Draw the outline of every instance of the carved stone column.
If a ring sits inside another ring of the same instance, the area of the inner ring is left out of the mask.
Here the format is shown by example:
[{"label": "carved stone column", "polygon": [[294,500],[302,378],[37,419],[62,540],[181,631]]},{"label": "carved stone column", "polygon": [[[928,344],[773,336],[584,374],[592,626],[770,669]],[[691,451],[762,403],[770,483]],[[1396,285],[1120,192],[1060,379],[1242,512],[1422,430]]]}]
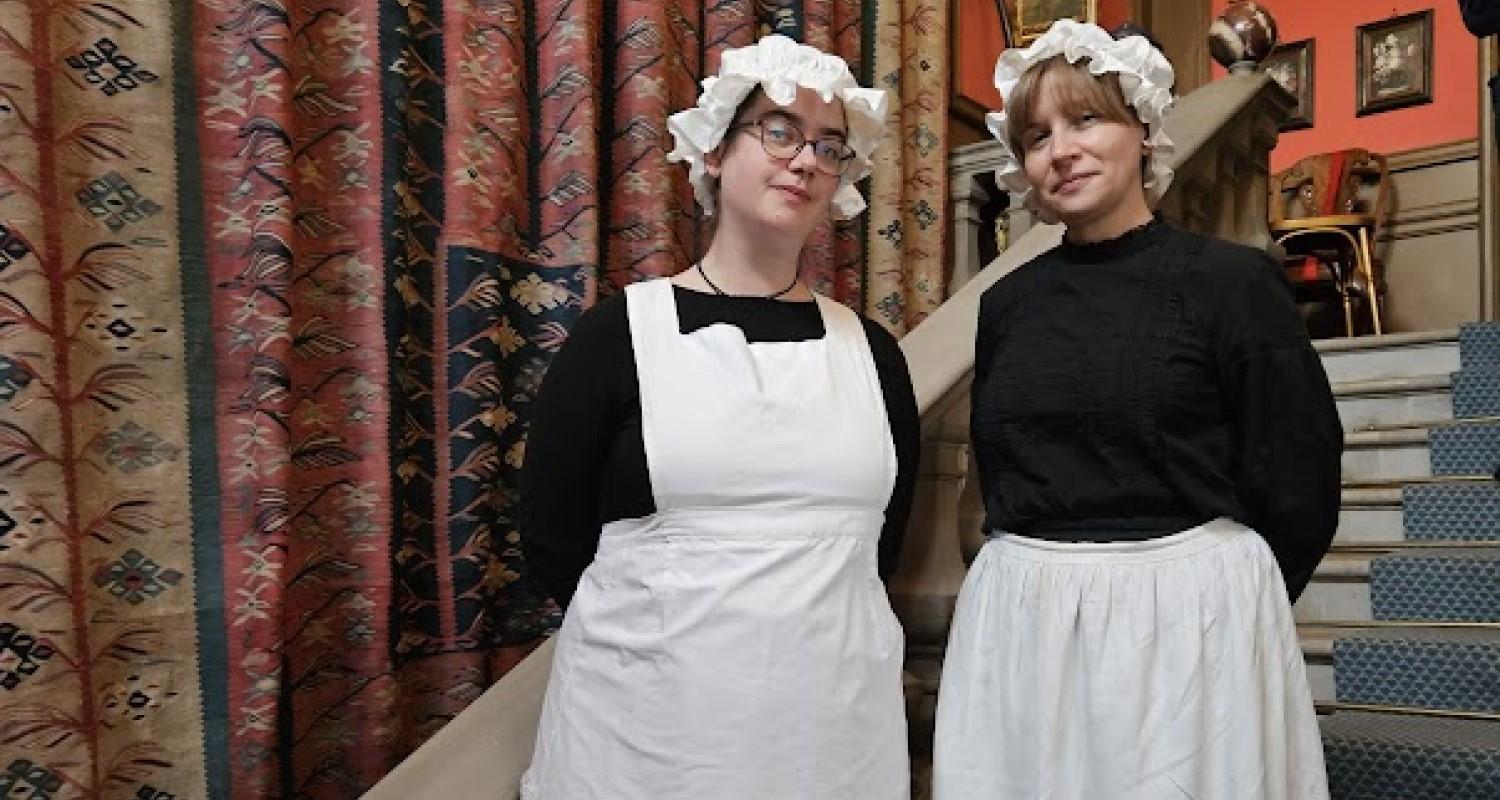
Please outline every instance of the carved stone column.
[{"label": "carved stone column", "polygon": [[952,174],[950,187],[953,210],[953,269],[949,281],[949,294],[955,291],[974,276],[984,265],[980,263],[979,238],[982,223],[981,208],[988,199],[986,192],[976,179],[974,173]]},{"label": "carved stone column", "polygon": [[[949,287],[950,296],[988,264],[981,263],[979,240],[981,233],[981,206],[989,199],[983,186],[978,183],[976,176],[993,172],[999,163],[997,145],[992,142],[982,142],[957,148],[953,151],[949,166],[949,178],[954,208],[953,249],[954,258]],[[1012,226],[1009,240],[1014,241],[1021,234]]]},{"label": "carved stone column", "polygon": [[1036,218],[1032,211],[1022,206],[1018,206],[1007,211],[1006,215],[1008,220],[1008,238],[1011,243],[1015,242],[1028,231],[1038,223]]}]

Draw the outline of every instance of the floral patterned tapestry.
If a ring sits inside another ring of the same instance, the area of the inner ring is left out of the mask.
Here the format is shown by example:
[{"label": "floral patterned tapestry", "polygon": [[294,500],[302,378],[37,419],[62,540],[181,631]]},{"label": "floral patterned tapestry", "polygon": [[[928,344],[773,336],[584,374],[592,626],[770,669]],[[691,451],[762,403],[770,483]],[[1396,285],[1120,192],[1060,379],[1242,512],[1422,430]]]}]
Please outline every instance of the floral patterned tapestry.
[{"label": "floral patterned tapestry", "polygon": [[682,167],[665,163],[667,114],[690,103],[721,51],[774,29],[846,56],[866,80],[898,94],[891,135],[869,187],[872,215],[820,233],[805,266],[822,289],[903,333],[943,299],[948,12],[929,0],[0,0],[0,796],[30,798],[355,798],[518,661],[557,623],[557,608],[528,582],[512,518],[530,403],[548,363],[583,310],[632,281],[685,269],[706,244]]}]

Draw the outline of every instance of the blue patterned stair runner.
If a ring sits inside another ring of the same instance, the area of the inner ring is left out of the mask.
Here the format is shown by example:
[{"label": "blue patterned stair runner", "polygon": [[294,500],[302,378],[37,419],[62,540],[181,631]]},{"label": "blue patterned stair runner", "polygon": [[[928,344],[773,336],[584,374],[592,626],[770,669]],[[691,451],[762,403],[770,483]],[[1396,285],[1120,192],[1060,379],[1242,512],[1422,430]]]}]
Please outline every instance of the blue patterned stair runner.
[{"label": "blue patterned stair runner", "polygon": [[1500,630],[1450,630],[1375,630],[1341,637],[1334,642],[1333,653],[1337,701],[1347,703],[1500,713]]},{"label": "blue patterned stair runner", "polygon": [[1500,365],[1478,368],[1467,368],[1451,374],[1451,385],[1453,412],[1455,418],[1490,417],[1500,415]]},{"label": "blue patterned stair runner", "polygon": [[1500,540],[1500,483],[1415,484],[1402,487],[1402,508],[1405,537],[1412,540],[1440,540],[1445,541],[1466,540],[1489,541]]},{"label": "blue patterned stair runner", "polygon": [[1483,721],[1424,718],[1397,715],[1339,712],[1321,720],[1331,795],[1336,800],[1495,800],[1500,797],[1500,725]]},{"label": "blue patterned stair runner", "polygon": [[1432,475],[1493,475],[1500,462],[1500,423],[1490,422],[1471,422],[1435,426],[1428,431]]},{"label": "blue patterned stair runner", "polygon": [[1371,560],[1370,583],[1371,608],[1375,619],[1392,620],[1472,622],[1500,622],[1500,550],[1454,548],[1441,550],[1408,551],[1379,556]]},{"label": "blue patterned stair runner", "polygon": [[1453,409],[1455,417],[1469,417],[1492,416],[1500,414],[1500,323],[1487,322],[1483,323],[1468,323],[1461,326],[1459,335],[1460,371],[1452,374]]},{"label": "blue patterned stair runner", "polygon": [[[1337,800],[1500,800],[1500,721],[1448,719],[1385,713],[1339,712],[1321,719],[1332,799]],[[1500,713],[1500,630],[1427,629],[1369,630],[1339,637],[1332,647],[1337,700],[1346,703]],[[1442,622],[1500,621],[1500,551],[1479,548],[1431,549],[1395,552],[1371,559],[1370,604],[1375,619]],[[1500,322],[1463,324],[1459,336],[1461,371],[1452,374],[1453,424],[1436,425],[1429,434],[1432,473],[1437,476],[1491,474],[1500,459],[1500,423],[1463,420],[1500,416]],[[1500,482],[1411,484],[1402,490],[1402,514],[1407,541],[1500,541]]]},{"label": "blue patterned stair runner", "polygon": [[1488,322],[1472,322],[1461,325],[1459,334],[1460,362],[1463,369],[1492,367],[1500,369],[1500,323]]}]

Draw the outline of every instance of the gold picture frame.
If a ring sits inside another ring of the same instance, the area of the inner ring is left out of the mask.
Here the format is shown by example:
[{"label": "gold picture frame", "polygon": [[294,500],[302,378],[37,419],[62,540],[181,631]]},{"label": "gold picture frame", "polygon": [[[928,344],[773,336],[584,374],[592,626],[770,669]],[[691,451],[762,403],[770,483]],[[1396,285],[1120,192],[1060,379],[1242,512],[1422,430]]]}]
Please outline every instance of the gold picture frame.
[{"label": "gold picture frame", "polygon": [[1098,23],[1098,0],[1007,0],[1007,5],[1012,14],[1013,25],[1019,45],[1026,46],[1045,33],[1052,23],[1060,19],[1073,19],[1081,22]]}]

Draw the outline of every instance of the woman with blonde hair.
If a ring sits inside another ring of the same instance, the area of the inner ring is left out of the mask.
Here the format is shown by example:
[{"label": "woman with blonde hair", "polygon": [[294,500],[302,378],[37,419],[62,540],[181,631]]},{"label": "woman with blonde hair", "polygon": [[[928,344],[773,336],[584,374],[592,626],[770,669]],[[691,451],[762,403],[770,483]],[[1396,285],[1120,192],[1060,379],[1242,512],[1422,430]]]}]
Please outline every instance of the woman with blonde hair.
[{"label": "woman with blonde hair", "polygon": [[867,174],[884,125],[886,93],[859,87],[843,60],[774,35],[753,46],[724,52],[719,76],[706,79],[696,106],[670,117],[674,160],[686,161],[698,203],[718,220],[705,257],[678,277],[637,283],[585,313],[553,363],[536,402],[523,478],[523,543],[529,566],[566,609],[532,764],[522,783],[526,800],[899,800],[909,796],[902,677],[903,636],[880,581],[894,566],[914,487],[919,422],[909,377],[893,336],[812,290],[797,276],[800,253],[815,227],[830,216],[853,217],[866,206],[853,184]]},{"label": "woman with blonde hair", "polygon": [[1277,264],[1263,252],[1181,230],[1150,211],[1171,179],[1163,121],[1173,105],[1171,65],[1143,36],[1112,37],[1097,26],[1061,20],[1029,47],[1004,52],[995,71],[1004,109],[989,120],[1004,153],[999,178],[1046,221],[1066,225],[1062,244],[997,281],[982,297],[976,344],[971,427],[989,535],[970,570],[958,600],[941,682],[935,746],[934,800],[1315,800],[1328,797],[1319,732],[1290,608],[1332,540],[1337,521],[1342,433],[1328,383]]}]

